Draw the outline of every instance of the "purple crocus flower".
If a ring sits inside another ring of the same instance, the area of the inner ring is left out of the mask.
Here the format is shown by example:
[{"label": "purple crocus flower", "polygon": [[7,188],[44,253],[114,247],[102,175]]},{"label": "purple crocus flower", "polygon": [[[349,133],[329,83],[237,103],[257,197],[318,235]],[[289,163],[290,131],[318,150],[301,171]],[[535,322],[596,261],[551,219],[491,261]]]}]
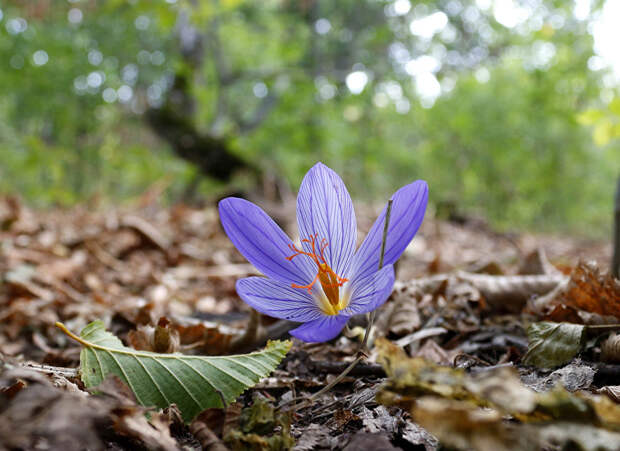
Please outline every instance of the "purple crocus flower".
[{"label": "purple crocus flower", "polygon": [[378,270],[386,211],[385,207],[361,245],[356,251],[356,219],[351,198],[341,178],[333,170],[319,162],[304,176],[297,199],[297,219],[302,246],[296,246],[274,221],[259,207],[244,199],[229,197],[219,203],[220,218],[225,231],[238,250],[260,271],[268,277],[249,277],[238,280],[236,285],[237,293],[248,304],[260,312],[273,317],[305,323],[290,332],[293,336],[308,342],[324,342],[337,336],[351,316],[371,312],[383,304],[391,293],[394,281],[393,265],[413,238],[422,222],[428,201],[428,187],[424,181],[418,180],[399,189],[392,197],[393,202],[387,235],[383,267]]}]

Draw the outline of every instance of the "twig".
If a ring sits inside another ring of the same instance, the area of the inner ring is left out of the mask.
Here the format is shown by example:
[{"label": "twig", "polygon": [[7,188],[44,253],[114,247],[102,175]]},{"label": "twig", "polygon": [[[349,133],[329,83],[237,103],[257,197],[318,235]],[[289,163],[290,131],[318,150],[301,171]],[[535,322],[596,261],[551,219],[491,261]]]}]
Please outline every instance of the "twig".
[{"label": "twig", "polygon": [[[362,376],[385,377],[386,375],[385,371],[381,365],[374,363],[366,363],[360,362],[355,368],[350,371],[350,376]],[[316,361],[311,360],[308,365],[314,371],[318,373],[325,373],[336,374],[345,370],[347,365],[346,362]]]},{"label": "twig", "polygon": [[62,376],[66,378],[74,378],[78,377],[78,369],[74,368],[59,367],[47,365],[38,364],[34,363],[26,363],[21,365],[22,367],[36,371],[41,373],[54,375],[58,375]]},{"label": "twig", "polygon": [[397,346],[402,347],[409,345],[417,341],[434,336],[443,334],[448,332],[448,330],[442,327],[431,327],[429,328],[423,329],[416,331],[416,332],[401,338],[394,342]]},{"label": "twig", "polygon": [[355,360],[350,363],[344,371],[337,376],[334,380],[317,392],[312,395],[308,400],[311,402],[315,401],[318,397],[330,390],[344,379],[348,374],[360,361],[367,356],[360,350]]}]

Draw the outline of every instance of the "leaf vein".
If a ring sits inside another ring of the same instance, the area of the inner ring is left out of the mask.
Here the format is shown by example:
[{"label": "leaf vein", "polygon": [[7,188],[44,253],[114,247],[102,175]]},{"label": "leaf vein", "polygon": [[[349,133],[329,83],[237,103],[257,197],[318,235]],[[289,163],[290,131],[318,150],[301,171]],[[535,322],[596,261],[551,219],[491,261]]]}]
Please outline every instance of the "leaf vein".
[{"label": "leaf vein", "polygon": [[189,390],[181,380],[176,375],[173,371],[169,369],[167,365],[165,365],[161,362],[160,362],[158,358],[153,358],[153,360],[159,364],[162,367],[173,377],[192,400],[199,408],[202,411],[203,407],[200,403]]},{"label": "leaf vein", "polygon": [[171,403],[165,393],[161,388],[156,380],[145,365],[144,364],[138,357],[134,355],[133,358],[140,364],[147,374],[154,385],[157,389],[160,394],[163,398],[167,405],[170,405]]},{"label": "leaf vein", "polygon": [[130,379],[124,369],[120,364],[120,363],[114,353],[107,349],[104,349],[112,358],[124,377],[134,394],[135,394],[137,399],[140,404],[145,405],[140,396],[133,385],[132,381]]}]

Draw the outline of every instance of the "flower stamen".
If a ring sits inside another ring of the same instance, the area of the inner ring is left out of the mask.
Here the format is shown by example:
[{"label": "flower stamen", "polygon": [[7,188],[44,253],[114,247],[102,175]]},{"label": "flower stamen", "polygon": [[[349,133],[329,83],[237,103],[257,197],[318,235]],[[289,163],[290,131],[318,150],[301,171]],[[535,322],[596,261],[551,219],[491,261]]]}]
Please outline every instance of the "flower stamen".
[{"label": "flower stamen", "polygon": [[320,240],[318,252],[317,251],[318,234],[310,235],[310,239],[303,239],[302,242],[310,244],[311,248],[311,252],[307,252],[299,249],[293,244],[289,244],[289,248],[294,252],[293,255],[286,257],[287,260],[292,261],[292,259],[300,255],[304,255],[309,257],[317,264],[317,273],[311,284],[305,285],[291,284],[292,288],[306,289],[310,295],[313,287],[318,279],[328,300],[331,305],[329,309],[332,314],[336,314],[340,308],[340,303],[339,288],[349,279],[338,276],[327,263],[324,254],[325,249],[329,246],[328,241],[324,238]]}]

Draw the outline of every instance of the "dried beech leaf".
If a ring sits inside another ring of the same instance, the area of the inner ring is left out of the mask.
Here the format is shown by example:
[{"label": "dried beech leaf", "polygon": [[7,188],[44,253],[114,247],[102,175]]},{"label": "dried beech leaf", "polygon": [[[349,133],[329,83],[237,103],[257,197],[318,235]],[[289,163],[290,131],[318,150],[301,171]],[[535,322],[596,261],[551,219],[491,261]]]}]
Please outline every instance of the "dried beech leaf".
[{"label": "dried beech leaf", "polygon": [[528,350],[523,360],[525,364],[536,366],[542,368],[552,368],[563,364],[569,361],[581,350],[585,337],[585,326],[577,324],[565,323],[541,322],[530,325],[527,332],[529,341]]},{"label": "dried beech leaf", "polygon": [[575,321],[588,324],[612,323],[620,320],[620,281],[609,274],[600,274],[596,267],[581,262],[575,267],[570,276],[570,280],[553,293],[535,300],[531,304],[532,310],[537,313],[544,314],[546,319],[551,319],[555,321]]},{"label": "dried beech leaf", "polygon": [[416,289],[406,289],[395,291],[393,297],[392,308],[387,321],[387,329],[389,332],[399,336],[407,335],[419,329],[422,323],[418,306],[418,300],[422,298],[422,293]]},{"label": "dried beech leaf", "polygon": [[163,408],[175,403],[183,415],[184,421],[189,422],[200,412],[209,407],[222,407],[222,401],[227,403],[232,401],[243,392],[275,369],[291,346],[291,341],[273,341],[268,343],[267,348],[262,351],[243,355],[214,357],[190,356],[179,354],[160,354],[132,349],[124,346],[118,338],[105,330],[103,322],[95,321],[84,328],[79,338],[68,331],[64,325],[56,323],[65,333],[83,345],[80,357],[81,367],[80,372],[82,380],[87,387],[96,386],[102,382],[107,374],[115,374],[132,389],[139,403],[145,406],[155,406]]}]

